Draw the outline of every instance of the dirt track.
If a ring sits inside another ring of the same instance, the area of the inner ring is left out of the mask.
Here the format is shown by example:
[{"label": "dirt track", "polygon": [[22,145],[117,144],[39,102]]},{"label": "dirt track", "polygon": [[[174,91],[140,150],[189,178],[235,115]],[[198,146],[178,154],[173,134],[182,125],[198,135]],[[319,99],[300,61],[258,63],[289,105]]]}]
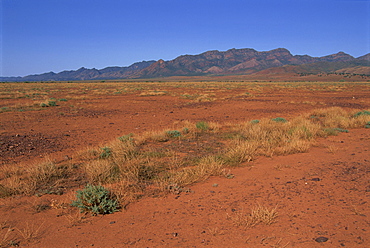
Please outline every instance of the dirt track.
[{"label": "dirt track", "polygon": [[[246,168],[233,169],[234,179],[214,177],[205,182],[190,186],[193,192],[159,198],[144,198],[133,204],[125,211],[111,215],[85,218],[76,226],[72,225],[69,217],[60,209],[51,208],[35,213],[32,209],[37,205],[49,206],[52,200],[74,196],[73,192],[62,196],[45,195],[41,197],[18,197],[1,200],[0,207],[1,220],[22,230],[28,225],[41,225],[37,237],[26,243],[15,229],[12,234],[23,245],[33,247],[117,247],[264,247],[368,247],[370,243],[370,173],[370,134],[368,129],[359,129],[320,141],[309,153],[269,158],[260,157]],[[83,99],[71,99],[56,106],[34,111],[13,111],[0,113],[1,161],[5,166],[15,166],[17,162],[28,163],[38,161],[47,154],[58,161],[88,146],[101,145],[124,134],[167,128],[178,120],[228,122],[239,122],[262,118],[283,117],[287,119],[314,109],[338,106],[347,109],[370,110],[370,86],[361,84],[336,87],[313,91],[307,87],[295,88],[272,85],[263,87],[254,87],[190,89],[165,87],[166,95],[139,96],[144,90],[125,94],[85,95]],[[259,225],[247,229],[235,226],[230,217],[239,212],[247,212],[258,204],[273,207],[277,206],[279,217],[271,226]],[[192,95],[208,94],[209,99],[197,100],[181,97],[185,93]],[[13,106],[19,99],[6,99],[3,106]],[[313,240],[322,236],[329,240],[321,244]]]}]

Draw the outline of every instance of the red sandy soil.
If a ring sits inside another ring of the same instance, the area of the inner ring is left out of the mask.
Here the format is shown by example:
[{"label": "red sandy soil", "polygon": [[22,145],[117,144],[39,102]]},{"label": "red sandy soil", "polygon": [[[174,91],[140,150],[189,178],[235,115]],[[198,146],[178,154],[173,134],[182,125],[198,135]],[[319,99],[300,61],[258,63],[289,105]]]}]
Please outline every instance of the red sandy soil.
[{"label": "red sandy soil", "polygon": [[[230,170],[235,178],[212,177],[206,181],[189,186],[191,192],[154,198],[147,197],[129,205],[125,210],[109,215],[101,216],[79,215],[77,209],[63,209],[57,202],[71,202],[75,193],[66,191],[64,195],[18,196],[0,200],[0,224],[4,223],[0,232],[0,243],[8,227],[12,227],[8,239],[22,247],[221,247],[370,247],[370,129],[357,129],[340,135],[318,140],[316,145],[308,153],[268,158],[260,157],[244,167]],[[56,160],[62,160],[67,155],[71,157],[78,151],[90,146],[102,145],[124,134],[169,128],[178,120],[228,122],[239,122],[262,118],[283,117],[288,119],[315,109],[337,106],[347,109],[365,110],[370,108],[370,89],[368,85],[355,85],[348,90],[336,91],[312,91],[303,89],[267,88],[253,97],[240,96],[242,89],[215,91],[216,100],[209,102],[194,102],[172,95],[139,97],[139,93],[116,95],[106,95],[84,100],[84,108],[72,111],[66,104],[37,111],[13,112],[0,113],[1,163],[5,166],[17,166],[18,161],[24,164],[37,162],[47,155]],[[238,213],[247,213],[258,204],[277,209],[278,215],[276,222],[270,225],[259,224],[253,227],[236,226],[232,219]],[[22,236],[28,230],[33,230],[36,236],[27,240]],[[320,237],[329,238],[326,242],[314,241]],[[180,92],[185,89],[171,89]]]}]

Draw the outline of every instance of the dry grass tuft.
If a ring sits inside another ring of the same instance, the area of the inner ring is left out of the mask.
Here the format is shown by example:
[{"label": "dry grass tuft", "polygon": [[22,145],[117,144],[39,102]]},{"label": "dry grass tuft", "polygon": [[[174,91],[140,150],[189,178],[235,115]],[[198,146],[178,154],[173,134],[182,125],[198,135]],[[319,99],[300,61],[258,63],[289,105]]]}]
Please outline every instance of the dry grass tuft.
[{"label": "dry grass tuft", "polygon": [[256,225],[261,223],[266,225],[270,225],[276,222],[276,218],[278,217],[277,208],[277,207],[273,208],[269,208],[258,204],[256,207],[252,208],[250,213],[247,214],[243,212],[237,212],[232,214],[227,217],[233,221],[235,225],[240,226],[244,226],[248,228]]},{"label": "dry grass tuft", "polygon": [[167,177],[159,178],[158,183],[163,188],[168,188],[168,186],[173,186],[182,188],[198,181],[204,180],[212,176],[219,176],[225,174],[225,162],[221,158],[214,156],[208,156],[202,158],[195,166],[191,167],[187,167],[180,170],[172,171],[165,176]]},{"label": "dry grass tuft", "polygon": [[10,237],[13,231],[13,229],[9,227],[8,229],[7,227],[4,233],[2,234],[1,235],[1,231],[4,229],[6,228],[2,228],[0,230],[0,247],[9,247],[11,246],[11,242]]},{"label": "dry grass tuft", "polygon": [[228,150],[225,155],[225,159],[228,164],[232,166],[237,166],[242,163],[245,162],[250,162],[257,155],[257,151],[260,145],[256,142],[251,142],[244,140],[239,139],[232,141],[232,142],[229,146]]},{"label": "dry grass tuft", "polygon": [[341,108],[337,107],[331,107],[333,108],[319,109],[314,111],[310,114],[310,118],[315,121],[320,123],[322,127],[327,128],[354,128],[363,127],[366,122],[370,121],[370,116],[367,111],[360,112],[358,111],[352,111],[348,112]]},{"label": "dry grass tuft", "polygon": [[56,178],[60,177],[62,172],[61,171],[54,162],[53,162],[48,158],[43,163],[37,164],[29,168],[30,180],[36,184],[37,185],[41,184],[42,183],[47,183]]},{"label": "dry grass tuft", "polygon": [[43,223],[40,225],[33,223],[34,224],[30,224],[27,222],[25,227],[21,229],[17,228],[15,229],[18,231],[25,241],[29,241],[34,239],[40,236],[40,232],[41,227],[42,229]]},{"label": "dry grass tuft", "polygon": [[119,204],[123,209],[129,204],[136,201],[142,194],[143,192],[136,182],[130,182],[127,180],[123,180],[118,183],[106,186],[110,191],[115,196],[119,203]]},{"label": "dry grass tuft", "polygon": [[108,160],[104,160],[100,159],[102,160],[94,160],[84,165],[84,170],[88,178],[89,183],[94,184],[99,184],[110,183],[114,181],[119,175],[117,174],[119,174],[118,170],[119,170],[118,166]]},{"label": "dry grass tuft", "polygon": [[76,211],[78,212],[71,213],[64,215],[64,216],[68,222],[70,226],[76,226],[80,224],[85,222],[86,217],[86,213],[81,213],[80,211]]}]

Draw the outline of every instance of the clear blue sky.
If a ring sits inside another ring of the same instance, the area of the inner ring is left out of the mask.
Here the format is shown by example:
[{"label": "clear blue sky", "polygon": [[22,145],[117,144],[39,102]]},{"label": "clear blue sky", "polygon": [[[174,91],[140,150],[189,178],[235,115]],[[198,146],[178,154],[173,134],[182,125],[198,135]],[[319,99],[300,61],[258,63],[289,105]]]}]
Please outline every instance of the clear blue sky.
[{"label": "clear blue sky", "polygon": [[74,70],[82,67],[99,69],[109,66],[125,66],[144,60],[170,60],[184,54],[196,54],[211,50],[224,51],[233,48],[252,48],[258,51],[266,51],[281,47],[286,48],[294,55],[323,56],[343,51],[357,57],[370,52],[370,0],[129,0],[0,0],[1,15],[0,48],[1,55],[0,66],[0,76],[22,76],[53,71]]}]

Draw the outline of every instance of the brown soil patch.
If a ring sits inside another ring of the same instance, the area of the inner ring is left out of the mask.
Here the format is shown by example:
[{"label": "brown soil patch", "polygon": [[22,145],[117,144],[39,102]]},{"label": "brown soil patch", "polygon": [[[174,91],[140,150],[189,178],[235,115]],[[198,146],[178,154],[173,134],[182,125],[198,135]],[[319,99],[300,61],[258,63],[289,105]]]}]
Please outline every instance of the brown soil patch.
[{"label": "brown soil patch", "polygon": [[[243,168],[232,169],[233,179],[213,177],[204,182],[190,186],[191,192],[154,198],[148,197],[129,205],[126,210],[110,215],[94,217],[78,214],[77,209],[65,208],[74,196],[74,191],[66,191],[64,195],[20,196],[0,200],[0,243],[5,239],[23,247],[204,247],[342,247],[367,247],[370,243],[370,155],[370,129],[358,129],[322,140],[307,153],[269,158],[260,157]],[[174,122],[184,120],[196,121],[239,122],[263,118],[283,117],[288,119],[315,109],[337,106],[347,109],[370,109],[370,85],[365,83],[342,84],[332,83],[199,83],[155,84],[151,83],[114,83],[108,84],[58,84],[6,85],[8,92],[1,100],[0,142],[2,166],[16,166],[20,162],[26,164],[41,161],[46,155],[58,161],[70,157],[89,146],[100,146],[124,134],[171,128]],[[235,225],[235,215],[247,213],[258,204],[277,209],[278,215],[276,222],[270,225],[259,224],[249,228]],[[21,96],[31,94],[20,89],[42,93],[44,98],[63,99],[68,101],[57,101],[58,106],[43,108],[36,106],[39,94],[27,99]],[[167,94],[140,96],[145,92],[159,89]],[[326,242],[318,243],[326,239],[316,239],[321,237],[329,238]]]}]

